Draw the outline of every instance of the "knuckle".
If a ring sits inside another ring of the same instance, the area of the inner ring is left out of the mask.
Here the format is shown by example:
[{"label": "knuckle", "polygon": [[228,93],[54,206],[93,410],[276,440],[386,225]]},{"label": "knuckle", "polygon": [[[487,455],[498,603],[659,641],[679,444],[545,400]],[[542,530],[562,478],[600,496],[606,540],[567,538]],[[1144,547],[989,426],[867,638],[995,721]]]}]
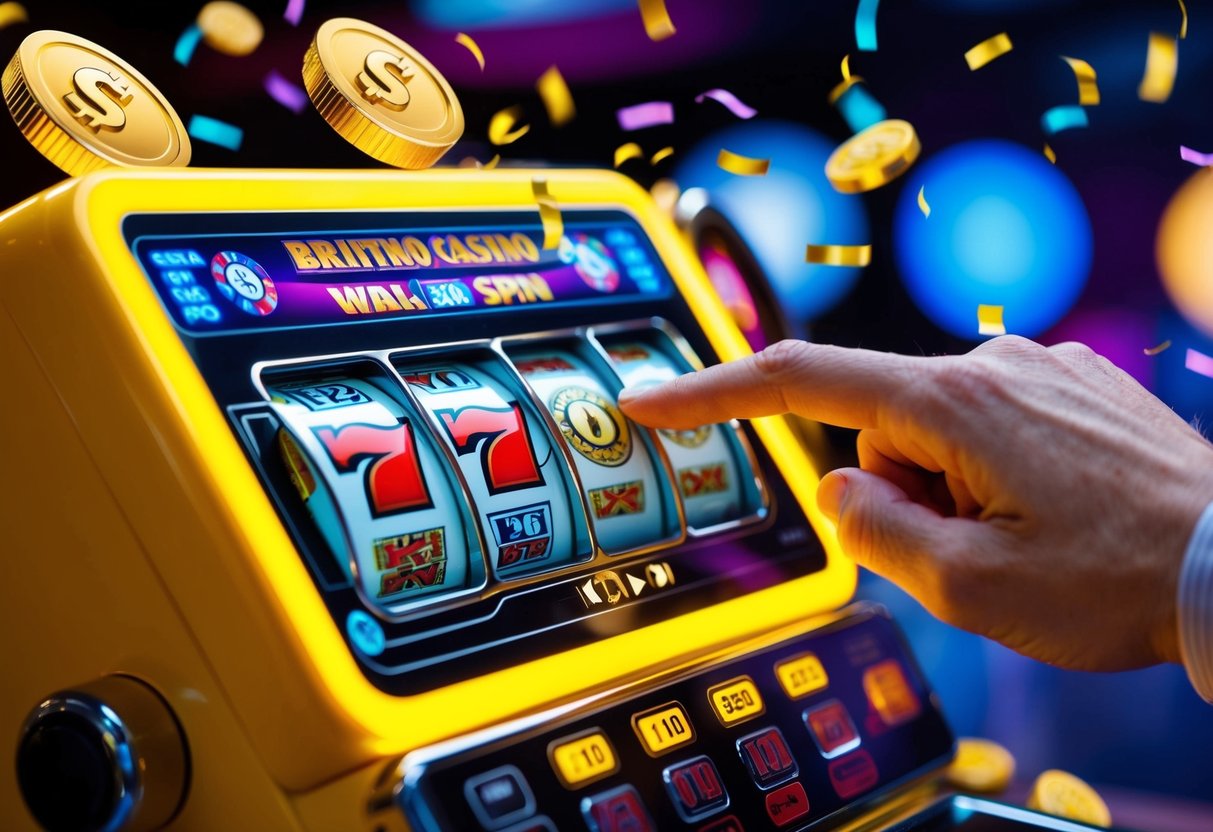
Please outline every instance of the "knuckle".
[{"label": "knuckle", "polygon": [[1046,349],[1036,342],[1022,336],[1011,334],[996,336],[984,342],[974,349],[971,353],[1011,357],[1028,356],[1042,351]]},{"label": "knuckle", "polygon": [[808,344],[803,341],[792,339],[785,339],[765,348],[754,356],[754,363],[759,372],[765,376],[778,378],[784,374],[790,369],[804,362],[808,349]]}]

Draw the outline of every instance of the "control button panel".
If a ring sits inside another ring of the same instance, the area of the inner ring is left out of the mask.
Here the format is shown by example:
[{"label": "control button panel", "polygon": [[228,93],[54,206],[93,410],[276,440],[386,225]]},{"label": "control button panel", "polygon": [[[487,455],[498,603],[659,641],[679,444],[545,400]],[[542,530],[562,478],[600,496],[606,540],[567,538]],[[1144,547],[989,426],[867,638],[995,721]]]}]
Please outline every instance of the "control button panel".
[{"label": "control button panel", "polygon": [[[418,751],[406,760],[406,788],[399,792],[411,828],[424,832],[452,829],[546,829],[594,831],[693,830],[704,832],[804,829],[949,763],[954,741],[894,624],[878,609],[860,604],[852,614],[824,627],[751,654],[724,659],[620,699],[537,724],[535,728],[439,754]],[[787,685],[788,668],[804,669],[807,655],[815,662],[805,679],[829,681],[807,694],[802,683]]]}]

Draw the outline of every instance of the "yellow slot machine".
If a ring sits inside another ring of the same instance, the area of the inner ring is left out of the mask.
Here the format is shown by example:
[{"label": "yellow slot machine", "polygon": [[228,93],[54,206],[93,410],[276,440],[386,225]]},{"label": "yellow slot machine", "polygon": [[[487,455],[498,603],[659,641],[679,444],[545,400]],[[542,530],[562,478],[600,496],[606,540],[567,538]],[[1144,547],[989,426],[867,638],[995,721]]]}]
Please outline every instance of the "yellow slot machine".
[{"label": "yellow slot machine", "polygon": [[[749,348],[677,231],[630,179],[595,170],[187,171],[188,140],[153,86],[109,52],[59,32],[28,38],[4,76],[4,94],[27,137],[77,176],[0,213],[0,350],[7,371],[1,528],[5,543],[0,746],[0,825],[7,829],[511,830],[779,830],[888,826],[928,805],[924,829],[957,829],[977,815],[1001,822],[981,829],[1088,828],[967,797],[930,803],[955,744],[935,699],[891,619],[878,607],[848,606],[856,576],[815,505],[816,468],[781,417],[658,433],[627,421],[615,403],[618,391],[745,355]],[[406,61],[448,93],[436,71],[383,29],[343,18],[321,26],[304,74],[318,107],[343,134],[374,139],[375,156],[424,168],[457,138],[463,123],[453,94],[410,111],[358,76]],[[123,146],[123,132],[72,135],[99,91],[156,128]],[[409,143],[382,120],[419,118]],[[108,157],[80,148],[108,140]]]}]

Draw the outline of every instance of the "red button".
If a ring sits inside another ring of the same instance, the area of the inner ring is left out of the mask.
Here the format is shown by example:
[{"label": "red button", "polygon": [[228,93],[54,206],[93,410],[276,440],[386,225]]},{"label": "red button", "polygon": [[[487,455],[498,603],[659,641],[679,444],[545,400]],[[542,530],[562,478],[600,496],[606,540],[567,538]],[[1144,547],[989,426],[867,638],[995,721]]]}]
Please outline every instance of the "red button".
[{"label": "red button", "polygon": [[729,797],[721,781],[714,763],[705,755],[672,766],[664,770],[663,777],[672,800],[682,819],[690,822],[723,809],[729,804]]},{"label": "red button", "polygon": [[581,807],[582,814],[592,832],[655,832],[655,828],[635,788],[628,785],[583,799]]},{"label": "red button", "polygon": [[730,815],[714,821],[699,828],[698,832],[745,832],[743,825],[735,816]]},{"label": "red button", "polygon": [[808,798],[802,785],[797,781],[779,788],[767,794],[765,800],[766,808],[769,818],[778,827],[785,826],[808,814],[810,809]]},{"label": "red button", "polygon": [[770,728],[744,737],[737,742],[738,750],[753,780],[762,790],[796,776],[798,772],[798,766],[790,751],[782,734],[777,727]]},{"label": "red button", "polygon": [[874,760],[866,750],[860,750],[829,763],[829,777],[836,793],[844,799],[852,798],[870,789],[878,783],[879,777]]},{"label": "red button", "polygon": [[828,759],[838,756],[858,746],[860,742],[856,729],[843,704],[837,700],[830,700],[805,712],[803,718],[823,756]]}]

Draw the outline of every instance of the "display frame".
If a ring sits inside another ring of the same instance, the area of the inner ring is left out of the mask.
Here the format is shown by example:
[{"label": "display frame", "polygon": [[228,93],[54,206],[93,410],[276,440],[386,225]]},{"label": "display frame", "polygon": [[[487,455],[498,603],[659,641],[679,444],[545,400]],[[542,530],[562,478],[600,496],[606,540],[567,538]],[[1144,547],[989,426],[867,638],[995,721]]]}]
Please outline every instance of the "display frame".
[{"label": "display frame", "polygon": [[[107,356],[124,369],[142,418],[155,427],[164,453],[171,459],[178,481],[189,484],[189,504],[207,512],[207,540],[215,552],[216,566],[203,565],[204,580],[151,544],[148,551],[239,707],[257,735],[284,736],[282,695],[288,696],[292,712],[304,712],[343,731],[342,752],[334,758],[332,737],[323,742],[260,743],[275,770],[287,772],[291,782],[307,782],[309,769],[328,770],[334,759],[361,759],[412,748],[607,685],[623,676],[652,671],[842,604],[853,594],[856,568],[838,550],[833,525],[816,507],[817,472],[781,416],[752,420],[753,428],[775,460],[826,550],[826,566],[815,574],[681,615],[654,625],[414,695],[394,696],[377,689],[360,671],[222,412],[123,237],[122,220],[129,214],[414,210],[441,212],[475,206],[493,210],[538,212],[533,184],[542,178],[558,204],[572,208],[612,208],[630,213],[646,233],[721,361],[739,358],[750,352],[682,238],[641,189],[623,176],[602,170],[394,171],[107,171],[72,181],[43,195],[45,210],[65,210],[78,219],[76,232],[57,244],[84,251],[106,300],[95,313],[113,325]],[[230,596],[234,578],[240,581],[242,633],[233,632],[230,612],[212,601],[216,590]],[[250,670],[250,656],[272,656],[282,676],[271,693]],[[140,515],[156,536],[169,536],[168,519]],[[422,721],[410,718],[420,710],[442,716]],[[313,749],[300,757],[299,746]]]}]

